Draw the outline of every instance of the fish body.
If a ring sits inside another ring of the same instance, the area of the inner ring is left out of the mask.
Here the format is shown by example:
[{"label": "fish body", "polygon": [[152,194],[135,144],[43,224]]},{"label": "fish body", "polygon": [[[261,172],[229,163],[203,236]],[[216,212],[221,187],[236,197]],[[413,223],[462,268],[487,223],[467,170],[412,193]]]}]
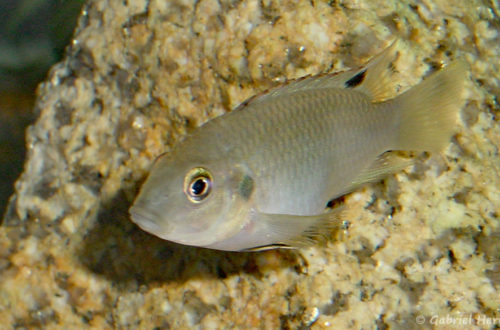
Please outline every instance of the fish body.
[{"label": "fish body", "polygon": [[195,130],[169,152],[158,158],[130,211],[132,220],[145,230],[164,239],[188,245],[234,251],[285,246],[300,246],[337,220],[337,212],[326,209],[328,202],[367,182],[374,181],[407,165],[408,161],[395,157],[391,150],[417,150],[438,151],[446,145],[455,125],[457,112],[462,104],[461,94],[465,75],[465,64],[458,60],[413,88],[393,99],[385,99],[389,93],[390,65],[396,54],[394,44],[363,67],[334,75],[324,75],[304,78],[250,99],[234,110],[210,121]]}]

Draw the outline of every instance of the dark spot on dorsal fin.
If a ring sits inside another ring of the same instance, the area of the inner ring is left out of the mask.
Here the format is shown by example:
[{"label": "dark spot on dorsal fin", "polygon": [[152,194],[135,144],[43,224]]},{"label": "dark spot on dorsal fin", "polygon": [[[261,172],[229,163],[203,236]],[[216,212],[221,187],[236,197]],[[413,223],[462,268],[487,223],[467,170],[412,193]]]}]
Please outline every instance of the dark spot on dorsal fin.
[{"label": "dark spot on dorsal fin", "polygon": [[346,88],[353,88],[361,84],[363,81],[365,77],[366,73],[366,69],[365,69],[351,78],[352,79],[347,80],[345,83]]}]

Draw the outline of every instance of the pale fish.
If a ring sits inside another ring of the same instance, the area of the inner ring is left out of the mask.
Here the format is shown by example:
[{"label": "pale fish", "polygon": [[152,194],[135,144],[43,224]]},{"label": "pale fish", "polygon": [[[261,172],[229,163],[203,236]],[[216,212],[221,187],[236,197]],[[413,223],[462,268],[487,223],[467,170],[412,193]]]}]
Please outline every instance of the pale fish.
[{"label": "pale fish", "polygon": [[169,152],[158,157],[130,211],[132,220],[144,230],[163,239],[187,245],[230,251],[302,246],[329,228],[331,224],[339,221],[338,211],[327,208],[328,202],[368,182],[373,182],[385,175],[401,169],[408,165],[408,161],[394,155],[396,150],[427,151],[438,151],[447,145],[456,125],[457,114],[463,103],[462,92],[466,75],[465,61],[455,61],[414,87],[392,99],[386,99],[392,93],[391,66],[398,52],[395,43],[361,68],[336,74],[327,74],[303,78],[273,89],[248,100],[234,110],[208,122],[189,134]]}]

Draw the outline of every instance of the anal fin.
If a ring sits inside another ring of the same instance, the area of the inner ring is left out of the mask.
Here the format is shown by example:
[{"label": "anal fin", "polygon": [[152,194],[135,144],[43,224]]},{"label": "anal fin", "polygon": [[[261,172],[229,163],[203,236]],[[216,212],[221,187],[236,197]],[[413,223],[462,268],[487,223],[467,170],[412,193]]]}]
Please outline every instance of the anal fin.
[{"label": "anal fin", "polygon": [[376,182],[381,180],[388,175],[399,171],[413,164],[413,159],[409,158],[402,157],[398,152],[393,151],[389,151],[382,154],[368,167],[361,172],[351,183],[346,193],[352,191],[361,186],[365,184],[370,183]]}]

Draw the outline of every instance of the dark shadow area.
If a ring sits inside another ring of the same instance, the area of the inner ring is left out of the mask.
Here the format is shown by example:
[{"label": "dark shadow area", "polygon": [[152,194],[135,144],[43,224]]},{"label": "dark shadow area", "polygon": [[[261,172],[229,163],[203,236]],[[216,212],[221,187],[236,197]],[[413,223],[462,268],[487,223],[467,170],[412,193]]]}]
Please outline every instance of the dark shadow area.
[{"label": "dark shadow area", "polygon": [[34,95],[30,94],[24,94],[20,92],[3,93],[0,90],[0,183],[0,224],[7,203],[14,190],[13,183],[22,171],[25,154],[25,129],[32,121],[32,111],[34,99]]},{"label": "dark shadow area", "polygon": [[[103,276],[113,283],[124,288],[157,282],[161,283],[174,281],[181,283],[193,278],[225,278],[237,273],[245,273],[260,277],[266,269],[279,267],[284,268],[292,268],[299,273],[304,273],[305,261],[297,250],[275,250],[260,252],[228,252],[185,246],[160,239],[143,231],[129,220],[127,211],[130,205],[123,191],[99,212],[96,223],[84,237],[84,242],[78,254],[78,258],[82,264],[93,272]],[[261,258],[264,254],[268,254],[269,259],[276,262],[264,265],[258,263],[257,258]]]},{"label": "dark shadow area", "polygon": [[62,58],[66,46],[71,39],[76,22],[84,0],[63,1],[55,0],[0,0],[0,180],[1,184],[0,193],[0,217],[3,217],[7,202],[14,191],[13,184],[21,172],[25,154],[25,128],[34,121],[33,107],[35,100],[35,91],[37,86],[45,77],[51,66]]}]

